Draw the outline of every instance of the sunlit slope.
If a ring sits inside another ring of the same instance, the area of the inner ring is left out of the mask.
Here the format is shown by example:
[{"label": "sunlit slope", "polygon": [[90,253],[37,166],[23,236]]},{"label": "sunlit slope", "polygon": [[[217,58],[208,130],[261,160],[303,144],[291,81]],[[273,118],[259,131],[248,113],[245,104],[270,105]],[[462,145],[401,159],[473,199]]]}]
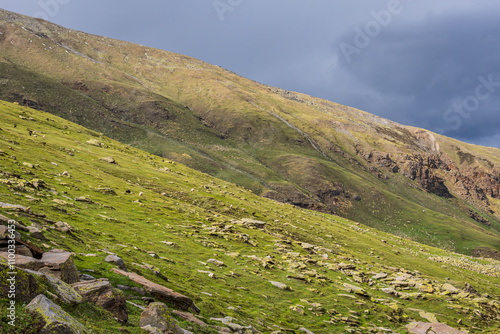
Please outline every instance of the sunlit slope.
[{"label": "sunlit slope", "polygon": [[380,229],[422,242],[465,253],[498,257],[500,222],[500,150],[462,143],[424,130],[407,127],[358,110],[301,94],[259,84],[216,66],[185,56],[134,44],[66,29],[57,25],[7,12],[0,12],[0,97],[52,113],[154,154],[177,161],[224,180],[236,183],[260,195],[302,207],[340,215]]},{"label": "sunlit slope", "polygon": [[[498,296],[500,280],[497,261],[479,261],[402,239],[335,216],[302,209],[263,198],[232,184],[120,143],[47,113],[3,102],[0,106],[0,202],[32,208],[33,215],[13,209],[0,209],[1,213],[28,225],[33,224],[40,226],[47,240],[41,241],[24,234],[23,238],[44,249],[55,247],[75,251],[78,269],[94,269],[93,276],[110,278],[113,284],[125,284],[122,278],[110,272],[112,265],[102,261],[111,251],[124,259],[129,269],[193,298],[207,322],[218,325],[209,318],[230,316],[265,333],[280,328],[295,330],[304,326],[316,333],[338,332],[352,327],[364,330],[382,326],[399,332],[412,320],[424,320],[419,311],[434,313],[438,320],[453,326],[494,332],[498,327],[498,305],[493,302]],[[416,286],[403,290],[402,298],[391,297],[381,289],[393,286],[391,280],[409,273],[416,281],[434,286],[436,293],[422,293]],[[475,296],[456,298],[438,291],[446,281],[462,289],[468,281],[482,294],[489,294],[486,304],[474,302]],[[90,314],[84,309],[70,309],[83,325],[111,333],[120,332],[118,325]],[[131,307],[129,330],[138,333],[138,310]],[[70,234],[52,228],[57,221],[67,222],[73,228]],[[347,283],[362,288],[369,297],[352,293]],[[250,218],[265,222],[259,229],[240,219]],[[272,285],[270,280],[286,284],[292,290],[282,290]],[[157,267],[168,282],[148,270],[148,266]],[[388,280],[371,279],[376,273],[387,273]],[[224,267],[206,263],[210,258],[223,261]],[[89,253],[97,254],[97,258],[83,255]]]}]

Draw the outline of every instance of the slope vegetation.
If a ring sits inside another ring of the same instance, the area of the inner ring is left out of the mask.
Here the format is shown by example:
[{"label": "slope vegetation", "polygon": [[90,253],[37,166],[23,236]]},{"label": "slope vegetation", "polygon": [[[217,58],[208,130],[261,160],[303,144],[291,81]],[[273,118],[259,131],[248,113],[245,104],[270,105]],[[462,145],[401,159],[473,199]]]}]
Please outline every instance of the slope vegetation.
[{"label": "slope vegetation", "polygon": [[361,111],[309,96],[259,84],[224,69],[186,56],[71,30],[46,22],[0,10],[0,98],[54,114],[156,155],[173,160],[251,190],[258,195],[320,212],[333,213],[409,239],[463,253],[500,258],[500,150],[466,144],[420,129],[403,126]]},{"label": "slope vegetation", "polygon": [[[454,327],[480,333],[499,331],[500,263],[494,260],[480,260],[409,241],[336,216],[303,209],[260,197],[238,186],[121,143],[48,113],[0,101],[0,213],[27,226],[36,227],[44,237],[22,231],[22,238],[45,251],[55,247],[73,252],[78,269],[97,278],[107,278],[114,284],[134,285],[128,279],[111,271],[113,264],[102,261],[111,252],[123,258],[129,270],[192,298],[201,311],[199,318],[212,326],[224,326],[215,318],[232,317],[231,321],[263,333],[281,330],[290,333],[303,328],[316,333],[337,333],[345,331],[360,333],[385,331],[401,333],[412,320],[427,322],[437,320]],[[88,305],[64,308],[93,333],[143,332],[139,329],[140,309],[128,303],[129,323],[121,325]],[[197,333],[213,333],[211,329],[198,327],[178,318],[181,326]],[[140,306],[144,304],[139,295],[127,294],[127,298]],[[30,316],[22,316],[28,329]]]}]

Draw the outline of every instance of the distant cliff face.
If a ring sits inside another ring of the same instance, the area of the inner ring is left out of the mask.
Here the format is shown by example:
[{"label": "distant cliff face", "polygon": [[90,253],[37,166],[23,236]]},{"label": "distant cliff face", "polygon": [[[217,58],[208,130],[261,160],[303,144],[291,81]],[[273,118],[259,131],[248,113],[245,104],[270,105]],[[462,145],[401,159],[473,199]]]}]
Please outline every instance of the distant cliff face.
[{"label": "distant cliff face", "polygon": [[471,145],[422,130],[401,125],[356,109],[306,95],[256,83],[222,68],[186,56],[71,30],[39,20],[0,10],[0,98],[54,114],[103,133],[113,138],[247,188],[262,196],[314,210],[340,215],[389,232],[452,250],[470,253],[479,246],[500,251],[500,150]]}]

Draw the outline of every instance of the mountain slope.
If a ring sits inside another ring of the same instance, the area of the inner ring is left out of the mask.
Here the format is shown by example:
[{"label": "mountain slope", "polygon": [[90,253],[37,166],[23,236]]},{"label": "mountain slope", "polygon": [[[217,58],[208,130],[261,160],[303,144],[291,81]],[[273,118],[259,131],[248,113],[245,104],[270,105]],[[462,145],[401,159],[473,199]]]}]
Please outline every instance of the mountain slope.
[{"label": "mountain slope", "polygon": [[314,210],[341,215],[379,229],[425,243],[467,254],[500,257],[500,150],[470,145],[419,129],[403,126],[358,110],[301,94],[259,84],[216,66],[188,57],[142,46],[74,31],[44,21],[0,11],[0,98],[49,112],[108,135],[113,138],[245,187],[262,196]]},{"label": "mountain slope", "polygon": [[[102,261],[111,252],[123,258],[129,270],[192,298],[200,309],[202,319],[211,325],[222,325],[215,319],[229,316],[242,325],[250,325],[263,334],[278,330],[292,333],[303,327],[317,334],[346,332],[363,333],[383,331],[401,333],[410,321],[426,321],[434,316],[440,322],[475,333],[493,333],[499,330],[500,307],[498,303],[500,282],[499,261],[479,260],[402,239],[336,216],[311,211],[265,199],[234,185],[112,140],[97,133],[47,113],[0,101],[0,213],[24,225],[39,228],[47,240],[21,230],[23,240],[30,241],[44,251],[56,247],[74,252],[76,265],[81,271],[90,269],[96,278],[106,277],[114,284],[134,284],[111,271],[113,264]],[[129,324],[122,325],[87,305],[64,308],[93,333],[144,333],[138,327],[140,310],[129,303]],[[447,292],[445,282],[460,289],[460,294]],[[127,293],[127,298],[144,306],[138,295]],[[66,222],[70,230],[58,230],[58,221]],[[286,284],[285,291],[272,285],[271,281]],[[195,326],[178,318],[183,328]],[[198,333],[214,333],[195,327],[192,331]],[[467,287],[466,281],[478,290],[477,294]],[[3,299],[0,313],[6,309]]]}]

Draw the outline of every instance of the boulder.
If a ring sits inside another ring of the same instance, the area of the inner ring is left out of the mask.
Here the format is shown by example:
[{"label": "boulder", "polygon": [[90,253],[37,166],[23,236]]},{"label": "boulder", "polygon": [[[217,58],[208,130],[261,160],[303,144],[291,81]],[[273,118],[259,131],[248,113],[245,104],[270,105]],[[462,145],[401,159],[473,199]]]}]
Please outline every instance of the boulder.
[{"label": "boulder", "polygon": [[365,296],[369,296],[367,292],[363,289],[360,287],[346,283],[344,283],[344,287],[350,290],[348,291],[351,292],[352,292],[358,295]]},{"label": "boulder", "polygon": [[[6,259],[0,258],[0,277],[2,278],[0,281],[0,298],[8,298],[11,293],[15,290],[15,301],[28,302],[38,295],[43,293],[44,289],[41,287],[39,278],[28,270],[24,270],[16,267],[11,267]],[[14,280],[9,280],[13,277],[15,277],[15,287],[14,285]],[[16,273],[14,274],[8,274],[10,273]]]},{"label": "boulder", "polygon": [[274,281],[269,281],[269,283],[270,283],[274,286],[282,290],[293,290],[290,287],[283,283],[278,282]]},{"label": "boulder", "polygon": [[374,280],[378,280],[383,279],[388,277],[388,274],[384,273],[379,273],[375,275],[371,278]]},{"label": "boulder", "polygon": [[75,291],[70,285],[58,279],[52,277],[48,275],[44,275],[45,278],[53,290],[53,291],[60,299],[64,303],[70,305],[76,305],[82,303],[82,296]]},{"label": "boulder", "polygon": [[147,325],[140,328],[146,331],[151,334],[162,334],[164,333],[157,328],[150,325]]},{"label": "boulder", "polygon": [[206,261],[208,262],[207,263],[213,264],[217,266],[225,266],[223,261],[218,260],[214,259],[210,259]]},{"label": "boulder", "polygon": [[239,224],[243,225],[247,227],[254,228],[263,229],[267,223],[253,219],[249,218],[245,218],[240,220],[234,221],[235,224]]},{"label": "boulder", "polygon": [[162,301],[166,301],[174,305],[178,308],[182,310],[189,310],[195,313],[199,313],[200,309],[195,305],[192,299],[174,291],[163,286],[150,281],[140,275],[113,268],[112,270],[117,273],[126,276],[134,282],[143,286],[146,291],[152,296]]},{"label": "boulder", "polygon": [[175,321],[172,317],[167,307],[164,303],[158,302],[150,303],[147,308],[141,313],[140,322],[140,327],[150,326],[159,329],[161,333],[183,334],[182,333],[181,329],[176,325]]},{"label": "boulder", "polygon": [[33,238],[40,240],[47,240],[47,238],[43,235],[41,230],[38,228],[34,226],[29,226],[28,228],[30,233]]},{"label": "boulder", "polygon": [[451,294],[457,294],[461,291],[459,289],[448,283],[446,283],[442,285],[441,290],[447,292]]},{"label": "boulder", "polygon": [[124,271],[128,271],[124,262],[121,258],[115,255],[108,255],[105,259],[104,261],[106,262],[115,263],[120,269]]},{"label": "boulder", "polygon": [[71,232],[72,228],[70,225],[65,222],[56,222],[55,225],[55,229],[58,231],[62,232],[67,233]]},{"label": "boulder", "polygon": [[[9,234],[10,234],[7,226],[3,225],[0,225],[0,240],[4,240],[9,238]],[[21,236],[19,232],[15,231],[14,234],[15,239],[21,239]],[[8,218],[4,216],[8,223],[9,219]]]},{"label": "boulder", "polygon": [[299,332],[303,332],[307,334],[314,334],[314,333],[307,329],[303,327],[299,329]]},{"label": "boulder", "polygon": [[100,160],[113,164],[116,164],[116,162],[114,158],[112,157],[104,157],[100,158]]},{"label": "boulder", "polygon": [[430,333],[439,334],[465,334],[467,333],[441,323],[430,323],[416,322],[412,322],[406,327],[410,333],[415,334],[426,334]]},{"label": "boulder", "polygon": [[79,281],[79,274],[77,269],[74,263],[72,254],[69,252],[57,249],[53,249],[48,252],[44,253],[40,261],[43,263],[44,267],[39,270],[48,275],[61,280],[69,284],[71,284]]},{"label": "boulder", "polygon": [[[33,253],[31,252],[30,248],[25,245],[21,244],[18,242],[16,242],[15,250],[15,254],[27,257],[33,257]],[[1,245],[0,243],[0,252],[6,253],[7,251],[8,253],[8,245]]]},{"label": "boulder", "polygon": [[[25,256],[16,254],[14,263],[13,263],[16,267],[24,269],[28,269],[32,270],[37,271],[44,267],[44,263],[41,261],[30,256]],[[9,253],[5,252],[0,252],[0,258],[7,260],[9,259]]]},{"label": "boulder", "polygon": [[207,327],[208,325],[204,322],[193,315],[189,313],[173,310],[172,313],[173,313],[177,316],[185,320],[198,325],[202,327]]},{"label": "boulder", "polygon": [[96,280],[80,282],[72,284],[73,289],[82,296],[83,300],[97,305],[111,312],[120,323],[126,323],[128,319],[128,314],[125,295],[120,290],[112,288],[112,287],[108,279],[102,278]]},{"label": "boulder", "polygon": [[84,334],[88,333],[84,326],[73,318],[57,305],[42,294],[40,294],[31,301],[26,307],[26,309],[32,312],[40,314],[46,323],[39,334]]}]

